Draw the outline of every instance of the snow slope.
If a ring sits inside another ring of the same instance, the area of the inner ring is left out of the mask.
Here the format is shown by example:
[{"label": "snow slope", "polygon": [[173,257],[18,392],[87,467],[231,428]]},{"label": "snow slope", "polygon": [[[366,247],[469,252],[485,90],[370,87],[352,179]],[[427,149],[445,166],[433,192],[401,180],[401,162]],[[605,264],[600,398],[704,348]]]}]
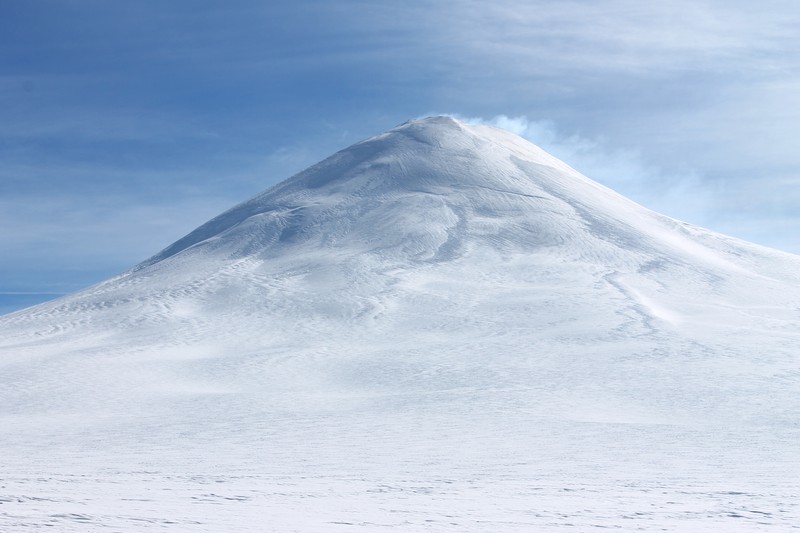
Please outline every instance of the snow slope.
[{"label": "snow slope", "polygon": [[800,524],[800,259],[658,215],[590,180],[528,142],[500,129],[434,117],[409,122],[351,147],[218,216],[131,271],[68,297],[0,317],[0,453],[3,467],[0,491],[0,531],[22,531],[54,525],[59,531],[124,530],[225,531],[554,531],[612,527],[628,530],[783,531]]}]

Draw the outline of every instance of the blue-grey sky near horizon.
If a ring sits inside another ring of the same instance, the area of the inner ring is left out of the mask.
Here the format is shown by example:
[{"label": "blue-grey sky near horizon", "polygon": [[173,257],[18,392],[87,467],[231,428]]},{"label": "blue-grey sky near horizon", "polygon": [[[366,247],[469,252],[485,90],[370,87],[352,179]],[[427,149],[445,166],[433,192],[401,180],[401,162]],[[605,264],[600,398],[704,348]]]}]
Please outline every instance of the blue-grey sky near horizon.
[{"label": "blue-grey sky near horizon", "polygon": [[216,214],[342,148],[415,117],[443,113],[498,124],[518,132],[586,174],[646,206],[677,218],[778,249],[800,254],[800,7],[793,1],[683,0],[644,2],[629,0],[516,1],[410,0],[402,3],[353,0],[274,2],[142,1],[138,2],[5,0],[0,10],[0,313],[99,282],[149,257]]}]

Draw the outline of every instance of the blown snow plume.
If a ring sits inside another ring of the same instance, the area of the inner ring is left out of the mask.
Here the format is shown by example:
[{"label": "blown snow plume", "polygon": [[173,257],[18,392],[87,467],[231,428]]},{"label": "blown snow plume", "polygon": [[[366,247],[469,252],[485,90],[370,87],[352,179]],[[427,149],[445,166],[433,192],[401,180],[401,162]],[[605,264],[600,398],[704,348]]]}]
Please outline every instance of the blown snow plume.
[{"label": "blown snow plume", "polygon": [[798,523],[800,375],[800,259],[670,219],[646,209],[583,176],[530,143],[502,130],[435,117],[409,122],[346,149],[219,216],[126,273],[65,298],[0,317],[0,405],[4,435],[0,446],[5,468],[0,521],[3,531],[53,525],[65,530],[154,528],[191,531],[288,530],[550,530],[596,527],[749,531],[780,529]]}]

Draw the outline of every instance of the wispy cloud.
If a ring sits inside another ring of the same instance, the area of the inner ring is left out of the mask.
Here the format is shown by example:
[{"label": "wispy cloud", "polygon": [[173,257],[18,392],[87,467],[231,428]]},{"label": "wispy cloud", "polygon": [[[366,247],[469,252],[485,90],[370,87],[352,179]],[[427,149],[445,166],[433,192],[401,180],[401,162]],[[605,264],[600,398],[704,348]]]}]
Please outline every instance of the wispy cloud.
[{"label": "wispy cloud", "polygon": [[644,3],[633,0],[607,0],[601,1],[567,0],[562,2],[505,0],[488,4],[475,0],[440,2],[434,14],[449,23],[440,27],[439,38],[474,54],[499,59],[488,67],[515,64],[520,70],[535,70],[544,64],[568,69],[611,71],[631,70],[648,71],[657,74],[663,69],[678,70],[697,68],[720,70],[748,67],[764,70],[775,64],[797,63],[798,59],[785,56],[786,46],[795,43],[795,28],[800,15],[790,2],[772,1],[756,5],[748,2],[711,0],[678,0],[666,3]]},{"label": "wispy cloud", "polygon": [[[77,268],[98,263],[115,264],[121,269],[132,265],[131,261],[142,260],[170,243],[230,205],[226,200],[212,200],[208,198],[174,198],[160,205],[151,203],[144,204],[127,201],[124,197],[94,197],[91,203],[81,203],[79,199],[66,196],[59,199],[27,197],[23,202],[21,197],[0,201],[0,226],[16,228],[15,232],[0,232],[0,246],[8,256],[22,263],[48,264],[54,268]],[[25,219],[26,224],[22,225],[14,222]]]},{"label": "wispy cloud", "polygon": [[590,139],[575,133],[564,133],[551,121],[533,121],[524,116],[514,117],[499,115],[490,119],[470,117],[459,117],[468,122],[489,124],[505,129],[524,137],[593,179],[602,183],[654,210],[662,212],[671,216],[701,224],[706,224],[713,200],[712,192],[697,173],[688,168],[681,172],[670,172],[646,162],[639,152],[614,148],[601,138]]},{"label": "wispy cloud", "polygon": [[0,296],[55,296],[67,294],[63,292],[53,292],[31,291],[0,291]]}]

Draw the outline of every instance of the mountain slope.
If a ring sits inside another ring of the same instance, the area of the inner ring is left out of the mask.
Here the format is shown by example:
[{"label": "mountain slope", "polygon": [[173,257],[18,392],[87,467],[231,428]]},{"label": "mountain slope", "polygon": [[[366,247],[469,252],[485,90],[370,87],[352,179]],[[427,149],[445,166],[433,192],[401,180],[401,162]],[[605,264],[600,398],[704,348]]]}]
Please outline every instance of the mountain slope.
[{"label": "mountain slope", "polygon": [[[275,530],[377,529],[380,524],[415,530],[515,530],[637,523],[642,528],[753,530],[786,527],[797,515],[799,469],[796,445],[800,407],[800,258],[733,239],[656,214],[587,179],[533,145],[503,130],[436,117],[410,122],[351,147],[218,216],[133,270],[74,295],[0,318],[0,377],[5,456],[15,461],[14,512],[0,515],[10,525],[39,525],[54,517],[60,527],[132,527],[136,520],[179,530],[257,530],[265,505]],[[154,486],[175,496],[138,505],[103,495],[104,487],[121,482],[141,496]],[[69,480],[77,472],[87,480],[78,483],[88,515],[62,491],[47,489],[33,479]],[[236,489],[224,497],[205,487],[208,477]],[[45,494],[54,503],[37,507],[19,502]],[[222,502],[226,519],[212,511]]]}]

